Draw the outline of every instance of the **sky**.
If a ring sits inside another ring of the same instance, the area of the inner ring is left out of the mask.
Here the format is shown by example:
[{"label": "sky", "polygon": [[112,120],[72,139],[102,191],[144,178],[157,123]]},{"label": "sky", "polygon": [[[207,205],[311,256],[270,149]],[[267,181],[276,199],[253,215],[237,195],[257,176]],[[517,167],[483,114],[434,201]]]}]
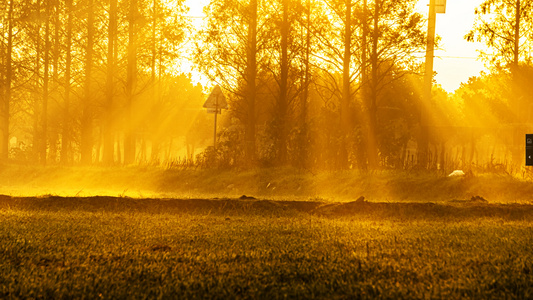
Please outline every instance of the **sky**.
[{"label": "sky", "polygon": [[[434,69],[437,73],[436,80],[446,91],[452,93],[458,88],[462,82],[467,82],[470,77],[479,75],[481,71],[485,70],[484,64],[478,58],[477,49],[482,47],[482,44],[467,42],[464,37],[472,27],[475,17],[474,10],[484,0],[447,0],[446,14],[437,14],[436,29],[436,34],[441,37],[440,48],[435,52]],[[186,0],[186,4],[190,7],[189,15],[196,17],[203,16],[203,7],[208,4],[210,0]],[[421,13],[427,16],[429,0],[419,0],[417,7]],[[195,19],[195,27],[199,27],[202,19]],[[193,73],[193,78],[199,78],[198,74]],[[190,64],[183,64],[189,68]]]},{"label": "sky", "polygon": [[[481,71],[485,70],[484,63],[479,60],[477,49],[481,49],[484,45],[477,43],[467,42],[463,37],[469,32],[473,25],[475,17],[474,10],[485,0],[447,0],[446,14],[437,14],[436,27],[436,34],[441,37],[440,50],[435,51],[434,69],[437,73],[436,80],[445,90],[451,93],[458,88],[462,82],[467,82],[470,77],[479,75]],[[419,0],[418,7],[427,17],[429,0]]]}]

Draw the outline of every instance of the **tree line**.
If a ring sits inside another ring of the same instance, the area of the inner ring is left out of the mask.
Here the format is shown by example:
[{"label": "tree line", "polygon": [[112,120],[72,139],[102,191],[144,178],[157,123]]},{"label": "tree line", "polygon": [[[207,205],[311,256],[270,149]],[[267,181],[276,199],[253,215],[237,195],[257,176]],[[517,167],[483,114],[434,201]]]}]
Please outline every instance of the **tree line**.
[{"label": "tree line", "polygon": [[[423,96],[423,60],[426,44],[426,18],[415,9],[417,0],[212,0],[205,9],[204,26],[193,31],[186,16],[187,8],[182,0],[52,0],[10,0],[1,5],[0,49],[1,61],[0,151],[3,159],[14,158],[13,136],[29,142],[23,156],[25,160],[45,162],[125,164],[170,160],[178,142],[187,145],[186,161],[209,167],[292,165],[305,168],[347,169],[468,167],[477,162],[485,145],[492,149],[491,157],[518,163],[522,155],[517,139],[530,121],[531,53],[531,0],[486,0],[476,11],[476,25],[464,36],[467,40],[485,43],[489,51],[481,53],[491,72],[471,79],[452,95],[434,85],[431,100]],[[180,75],[176,66],[186,59],[212,83],[222,87],[231,107],[219,126],[218,147],[208,147],[208,117],[200,108],[207,91],[192,83],[190,76]],[[420,159],[419,147],[424,129],[430,130],[428,158]],[[195,147],[206,149],[194,158]]]},{"label": "tree line", "polygon": [[2,159],[16,156],[28,161],[90,164],[96,162],[130,164],[139,160],[148,160],[145,144],[151,144],[151,157],[158,160],[165,137],[161,135],[162,127],[170,131],[175,122],[164,116],[165,112],[184,115],[179,111],[184,102],[174,103],[175,96],[198,101],[202,96],[202,88],[193,85],[188,77],[177,73],[176,66],[180,59],[180,51],[187,37],[189,23],[186,17],[187,8],[182,0],[165,1],[159,0],[98,1],[90,0],[8,0],[1,3],[0,52],[2,64],[1,75],[1,132],[0,151]]},{"label": "tree line", "polygon": [[[379,128],[384,128],[379,119],[380,106],[389,106],[389,101],[403,102],[395,104],[409,106],[420,96],[406,92],[405,98],[389,97],[397,89],[406,88],[407,78],[417,81],[422,61],[416,57],[425,47],[425,19],[415,9],[416,1],[390,1],[386,0],[366,1],[343,0],[309,1],[282,0],[256,1],[221,0],[211,2],[207,9],[207,26],[197,36],[194,57],[195,64],[208,78],[222,86],[230,96],[234,119],[242,128],[242,134],[233,134],[232,145],[241,145],[232,156],[245,162],[264,161],[270,164],[322,164],[338,168],[379,166]],[[415,109],[408,114],[407,118],[416,119]],[[392,118],[386,122],[396,121]]]},{"label": "tree line", "polygon": [[[476,22],[464,39],[485,44],[486,51],[479,54],[491,72],[469,79],[453,94],[448,94],[434,82],[430,99],[423,93],[424,77],[423,55],[426,47],[427,19],[415,10],[416,1],[362,0],[281,0],[259,1],[220,0],[211,2],[207,9],[207,25],[196,37],[195,65],[210,79],[223,87],[231,100],[231,127],[221,134],[222,147],[208,151],[200,158],[208,165],[245,165],[255,161],[265,165],[290,165],[336,169],[357,168],[363,169],[394,168],[440,169],[465,168],[493,169],[502,166],[511,168],[524,166],[524,134],[531,130],[531,69],[532,23],[531,8],[533,1],[515,0],[486,0],[475,10]],[[424,143],[424,130],[429,133],[429,151],[419,151]]]}]

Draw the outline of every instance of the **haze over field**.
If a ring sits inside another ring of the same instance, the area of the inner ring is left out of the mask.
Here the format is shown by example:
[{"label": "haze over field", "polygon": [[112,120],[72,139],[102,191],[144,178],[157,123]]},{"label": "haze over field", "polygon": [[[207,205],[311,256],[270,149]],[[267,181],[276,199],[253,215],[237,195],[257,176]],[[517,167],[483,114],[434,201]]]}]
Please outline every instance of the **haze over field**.
[{"label": "haze over field", "polygon": [[436,13],[443,0],[0,0],[0,299],[96,299],[198,299],[290,299],[529,299],[533,294],[533,171],[526,163],[526,154],[533,161],[533,128],[533,0],[503,0],[447,1],[446,14]]}]

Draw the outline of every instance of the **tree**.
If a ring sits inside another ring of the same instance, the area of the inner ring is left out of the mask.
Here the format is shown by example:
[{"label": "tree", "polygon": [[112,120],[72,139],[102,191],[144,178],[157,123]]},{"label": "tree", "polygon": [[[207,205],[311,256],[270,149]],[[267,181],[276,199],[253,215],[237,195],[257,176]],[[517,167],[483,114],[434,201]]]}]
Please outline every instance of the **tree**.
[{"label": "tree", "polygon": [[529,63],[530,58],[529,55],[533,49],[533,14],[530,13],[533,9],[533,1],[527,0],[485,0],[475,11],[476,19],[473,27],[465,37],[467,41],[474,42],[483,42],[489,49],[489,51],[480,51],[480,57],[486,61],[492,68],[512,70],[513,67],[517,67],[520,61],[525,61]]},{"label": "tree", "polygon": [[[350,167],[349,155],[353,139],[355,113],[354,97],[358,90],[354,84],[361,70],[361,64],[357,53],[361,50],[360,25],[357,17],[358,9],[355,0],[329,0],[324,2],[323,7],[317,7],[318,11],[326,9],[330,13],[317,16],[312,32],[318,46],[318,51],[315,55],[319,57],[316,66],[324,71],[319,74],[326,75],[326,80],[314,81],[323,85],[319,89],[327,92],[322,96],[325,101],[331,95],[338,99],[337,109],[338,117],[338,132],[333,140],[337,140],[336,145],[331,146],[338,149],[337,164],[339,168],[346,168]],[[342,77],[338,80],[338,74]]]},{"label": "tree", "polygon": [[[418,68],[414,54],[423,48],[425,39],[422,27],[423,17],[415,11],[415,1],[400,1],[380,0],[359,2],[331,0],[325,3],[335,18],[324,18],[322,27],[315,31],[315,35],[321,46],[323,60],[319,65],[330,79],[329,92],[339,98],[340,138],[339,166],[345,168],[352,165],[350,156],[352,149],[356,150],[357,164],[364,169],[368,163],[372,169],[378,167],[379,157],[379,148],[376,142],[376,130],[379,126],[379,102],[385,87],[406,74],[416,72]],[[341,85],[336,78],[337,73],[342,73]],[[337,33],[344,32],[342,36]]]},{"label": "tree", "polygon": [[375,0],[373,4],[373,12],[371,16],[372,25],[368,31],[372,38],[369,46],[370,50],[369,69],[370,75],[367,82],[362,83],[368,85],[364,99],[365,115],[367,119],[367,148],[368,162],[371,168],[378,168],[379,150],[376,140],[376,133],[379,126],[378,113],[381,92],[394,81],[406,75],[417,71],[420,67],[413,58],[417,52],[422,50],[425,45],[425,36],[423,28],[422,16],[414,10],[416,1],[405,1]]},{"label": "tree", "polygon": [[257,39],[258,17],[258,7],[257,0],[250,0],[249,6],[248,29],[246,48],[246,62],[245,79],[246,83],[245,90],[247,111],[245,125],[246,123],[245,130],[246,155],[249,161],[254,161],[256,156],[256,148],[255,143],[256,136],[256,100],[257,92],[256,88],[257,66]]},{"label": "tree", "polygon": [[[149,122],[148,108],[157,102],[156,97],[146,97],[151,93],[157,77],[161,78],[170,73],[175,72],[181,44],[185,37],[185,24],[183,15],[186,11],[183,0],[166,1],[164,5],[158,4],[159,0],[113,1],[102,3],[92,0],[81,1],[67,0],[36,1],[32,0],[11,0],[0,4],[2,25],[0,29],[0,156],[7,157],[9,137],[16,137],[18,141],[32,148],[34,161],[53,162],[57,160],[58,145],[61,145],[61,163],[75,162],[81,156],[81,161],[86,164],[97,161],[113,162],[115,157],[122,158],[122,153],[114,154],[113,150],[122,151],[122,145],[126,144],[126,160],[135,161],[135,139],[148,146],[146,135],[139,135]],[[126,111],[136,119],[125,127]],[[117,137],[127,136],[125,144]],[[149,18],[153,26],[144,26]],[[13,107],[5,105],[8,97]],[[8,77],[11,89],[5,88]],[[143,153],[147,153],[147,146],[142,148]],[[29,118],[33,119],[33,125],[29,125]],[[106,3],[110,3],[108,15]],[[130,22],[118,22],[125,19]]]},{"label": "tree", "polygon": [[284,164],[287,158],[288,127],[287,122],[289,105],[288,84],[289,68],[288,43],[290,29],[289,16],[289,0],[282,0],[282,20],[280,28],[281,44],[281,59],[280,70],[279,89],[279,93],[276,112],[279,119],[279,147],[278,145],[279,153],[279,163]]},{"label": "tree", "polygon": [[274,164],[285,164],[295,160],[296,152],[301,151],[296,149],[301,147],[296,140],[298,139],[295,135],[298,129],[302,111],[305,109],[306,104],[301,102],[306,97],[304,94],[309,82],[305,79],[305,70],[309,67],[311,46],[310,39],[310,24],[311,2],[309,1],[304,5],[298,1],[280,0],[271,1],[266,14],[270,20],[265,27],[265,31],[271,33],[267,45],[264,50],[268,55],[268,62],[263,66],[270,72],[263,75],[260,80],[264,85],[268,85],[268,97],[273,101],[268,123],[266,136],[273,144],[272,160]]},{"label": "tree", "polygon": [[[513,113],[513,123],[518,124],[528,122],[531,111],[528,99],[533,91],[532,86],[528,84],[532,62],[530,55],[533,49],[533,14],[533,1],[527,0],[485,0],[476,10],[476,20],[473,28],[465,37],[468,41],[482,42],[488,47],[488,51],[480,51],[480,56],[491,68],[493,73],[499,74],[508,80],[503,82],[503,93],[498,96],[506,99]],[[520,143],[523,125],[518,125],[513,134],[515,142],[511,150],[514,164],[523,166],[523,143]]]},{"label": "tree", "polygon": [[70,110],[71,102],[71,98],[72,62],[72,48],[73,40],[72,36],[73,32],[73,0],[66,0],[66,6],[65,6],[67,17],[66,40],[66,56],[65,67],[64,90],[63,122],[61,155],[60,159],[63,164],[67,164],[72,161],[71,154],[71,135],[72,135]]},{"label": "tree", "polygon": [[12,55],[13,51],[13,38],[14,16],[14,0],[10,0],[7,6],[7,43],[2,48],[2,61],[5,67],[0,73],[0,83],[2,83],[0,91],[3,92],[0,96],[1,97],[0,116],[1,123],[0,126],[1,136],[0,145],[0,159],[4,160],[8,160],[9,148],[10,118],[10,106],[13,75],[13,71],[12,67],[13,63]]},{"label": "tree", "polygon": [[95,17],[94,0],[87,0],[87,39],[85,59],[85,78],[83,102],[82,106],[81,129],[81,162],[85,164],[90,164],[93,160],[93,121],[94,113],[93,108],[94,102],[92,85],[93,77],[93,68],[94,64],[93,60],[95,40],[94,42],[95,30],[94,25]]},{"label": "tree", "polygon": [[125,118],[125,129],[124,154],[124,164],[127,165],[134,162],[136,152],[135,137],[132,122],[132,107],[135,100],[135,90],[137,82],[137,37],[138,25],[137,25],[139,14],[137,6],[137,0],[130,0],[130,8],[128,16],[128,22],[129,26],[128,33],[128,40],[127,73],[126,91]]},{"label": "tree", "polygon": [[104,106],[104,113],[106,114],[104,118],[104,140],[103,159],[105,164],[112,164],[114,161],[114,140],[113,138],[114,134],[113,121],[115,113],[114,112],[114,105],[113,101],[115,94],[115,83],[114,79],[115,75],[115,43],[117,32],[117,0],[109,0],[109,17],[107,41],[108,42],[107,59],[106,90],[106,100]]},{"label": "tree", "polygon": [[311,74],[311,70],[310,59],[312,46],[311,31],[311,24],[312,20],[311,17],[313,12],[311,2],[310,0],[306,0],[305,15],[305,20],[302,20],[302,26],[305,30],[305,54],[303,58],[304,73],[303,78],[303,90],[301,96],[301,105],[299,120],[299,129],[297,139],[297,144],[298,150],[297,155],[298,159],[295,163],[300,167],[308,167],[310,154],[309,153],[310,144],[309,137],[309,126],[308,122],[309,106]]},{"label": "tree", "polygon": [[50,78],[49,74],[50,66],[51,39],[50,34],[51,4],[48,0],[45,5],[45,32],[44,37],[45,41],[44,50],[44,61],[43,86],[43,90],[41,118],[41,137],[40,146],[38,150],[40,162],[43,164],[46,164],[47,156],[47,147],[48,141],[47,137],[48,131],[48,105],[50,92],[49,88]]},{"label": "tree", "polygon": [[251,0],[244,2],[233,0],[211,1],[207,8],[208,19],[206,29],[199,32],[195,45],[194,61],[198,69],[214,82],[230,93],[230,97],[238,100],[231,107],[232,111],[244,126],[246,160],[251,164],[256,158],[256,125],[257,111],[256,113],[258,63],[259,55],[265,41],[258,30],[264,25],[265,19],[260,17],[258,13],[260,7],[257,0]]}]

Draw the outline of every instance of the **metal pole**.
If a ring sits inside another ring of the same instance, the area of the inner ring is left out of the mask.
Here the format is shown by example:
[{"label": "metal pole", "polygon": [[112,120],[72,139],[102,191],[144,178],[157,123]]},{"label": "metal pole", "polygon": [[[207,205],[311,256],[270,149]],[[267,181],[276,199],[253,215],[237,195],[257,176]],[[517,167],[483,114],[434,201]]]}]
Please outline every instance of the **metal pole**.
[{"label": "metal pole", "polygon": [[218,105],[218,95],[216,95],[215,104],[215,111],[214,128],[214,150],[216,150],[216,139],[217,123]]}]

